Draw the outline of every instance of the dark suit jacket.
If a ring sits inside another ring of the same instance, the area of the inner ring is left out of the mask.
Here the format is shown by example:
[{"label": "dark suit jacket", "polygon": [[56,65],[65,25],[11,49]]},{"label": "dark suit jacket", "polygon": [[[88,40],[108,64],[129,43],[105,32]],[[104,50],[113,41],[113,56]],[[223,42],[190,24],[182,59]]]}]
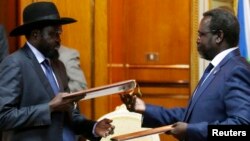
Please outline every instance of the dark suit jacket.
[{"label": "dark suit jacket", "polygon": [[0,26],[0,63],[8,54],[8,42],[4,28],[1,24]]},{"label": "dark suit jacket", "polygon": [[[100,140],[92,136],[92,129],[95,122],[87,119],[83,116],[79,114],[79,111],[72,108],[72,111],[68,114],[60,112],[55,112],[51,114],[48,103],[54,96],[53,91],[40,65],[29,47],[26,44],[23,48],[7,57],[0,66],[0,128],[3,132],[3,140],[6,141],[62,141],[62,130],[65,123],[77,134],[83,134],[92,140]],[[64,65],[58,59],[51,62],[60,87],[60,91],[68,91],[67,81],[68,81]]]},{"label": "dark suit jacket", "polygon": [[193,99],[191,100],[187,109],[183,108],[179,108],[167,109],[151,105],[147,105],[146,112],[142,115],[144,115],[143,122],[143,126],[149,127],[153,127],[166,125],[171,124],[178,121],[183,121],[188,123],[187,133],[189,141],[203,141],[207,140],[207,125],[211,124],[216,125],[221,125],[226,124],[233,125],[250,124],[250,65],[245,59],[241,57],[238,49],[237,49],[227,55],[214,69],[203,84],[197,91]]}]

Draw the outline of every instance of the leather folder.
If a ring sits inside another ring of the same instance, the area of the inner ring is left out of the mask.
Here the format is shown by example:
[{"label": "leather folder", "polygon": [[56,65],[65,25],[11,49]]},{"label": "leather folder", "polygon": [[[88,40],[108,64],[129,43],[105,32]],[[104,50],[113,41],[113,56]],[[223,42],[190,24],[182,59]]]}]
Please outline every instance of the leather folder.
[{"label": "leather folder", "polygon": [[115,136],[111,138],[111,141],[123,141],[131,139],[133,139],[149,135],[155,134],[159,134],[164,133],[171,130],[172,129],[172,125],[169,125],[165,126],[155,128],[149,129],[148,129],[141,131],[130,133],[121,135]]},{"label": "leather folder", "polygon": [[65,99],[69,99],[84,100],[90,99],[103,96],[114,94],[124,93],[128,93],[133,92],[137,85],[135,80],[125,80],[127,81],[122,81],[115,83],[98,87],[88,89],[63,95],[64,100]]}]

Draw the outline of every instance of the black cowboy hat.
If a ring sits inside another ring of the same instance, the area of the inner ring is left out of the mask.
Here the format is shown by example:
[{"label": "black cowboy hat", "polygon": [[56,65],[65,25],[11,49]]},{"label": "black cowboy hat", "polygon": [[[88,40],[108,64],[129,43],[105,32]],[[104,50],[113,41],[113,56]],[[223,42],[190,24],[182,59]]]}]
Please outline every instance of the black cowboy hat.
[{"label": "black cowboy hat", "polygon": [[10,36],[16,36],[23,35],[28,31],[40,25],[44,26],[49,25],[60,25],[72,23],[77,21],[76,20],[72,18],[64,17],[60,17],[59,13],[54,3],[50,2],[36,2],[29,5],[24,9],[23,14],[23,25],[18,26],[10,32]]}]

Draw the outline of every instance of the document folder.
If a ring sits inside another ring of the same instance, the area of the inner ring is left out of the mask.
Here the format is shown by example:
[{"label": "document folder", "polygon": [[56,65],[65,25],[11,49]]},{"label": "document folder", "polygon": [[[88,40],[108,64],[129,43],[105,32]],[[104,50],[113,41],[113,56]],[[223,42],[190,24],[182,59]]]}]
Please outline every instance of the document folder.
[{"label": "document folder", "polygon": [[171,130],[172,129],[172,125],[166,125],[168,126],[164,126],[156,128],[148,129],[141,131],[130,133],[117,136],[111,138],[111,141],[123,141],[131,139],[133,139],[149,135],[156,134],[164,133]]},{"label": "document folder", "polygon": [[133,92],[137,85],[135,80],[125,80],[127,81],[123,81],[111,84],[98,87],[92,88],[85,90],[80,91],[72,93],[66,94],[62,97],[65,99],[69,98],[69,99],[73,98],[71,99],[85,100],[94,98],[108,95],[115,94],[124,93],[128,93]]}]

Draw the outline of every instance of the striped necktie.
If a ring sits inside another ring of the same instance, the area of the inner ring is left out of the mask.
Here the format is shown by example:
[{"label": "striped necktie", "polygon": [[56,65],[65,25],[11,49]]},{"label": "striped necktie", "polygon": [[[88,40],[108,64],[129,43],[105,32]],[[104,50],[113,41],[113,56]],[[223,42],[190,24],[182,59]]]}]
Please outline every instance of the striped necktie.
[{"label": "striped necktie", "polygon": [[[48,79],[53,90],[55,95],[59,93],[59,88],[57,84],[54,76],[53,73],[51,65],[50,65],[48,60],[46,58],[42,63],[45,69],[46,76]],[[69,127],[65,125],[63,129],[63,141],[75,141],[75,136],[73,132],[68,128]]]},{"label": "striped necktie", "polygon": [[45,72],[46,76],[48,79],[53,90],[55,95],[58,94],[59,90],[59,88],[56,82],[55,78],[53,74],[53,72],[48,60],[46,58],[42,63],[45,69]]}]

